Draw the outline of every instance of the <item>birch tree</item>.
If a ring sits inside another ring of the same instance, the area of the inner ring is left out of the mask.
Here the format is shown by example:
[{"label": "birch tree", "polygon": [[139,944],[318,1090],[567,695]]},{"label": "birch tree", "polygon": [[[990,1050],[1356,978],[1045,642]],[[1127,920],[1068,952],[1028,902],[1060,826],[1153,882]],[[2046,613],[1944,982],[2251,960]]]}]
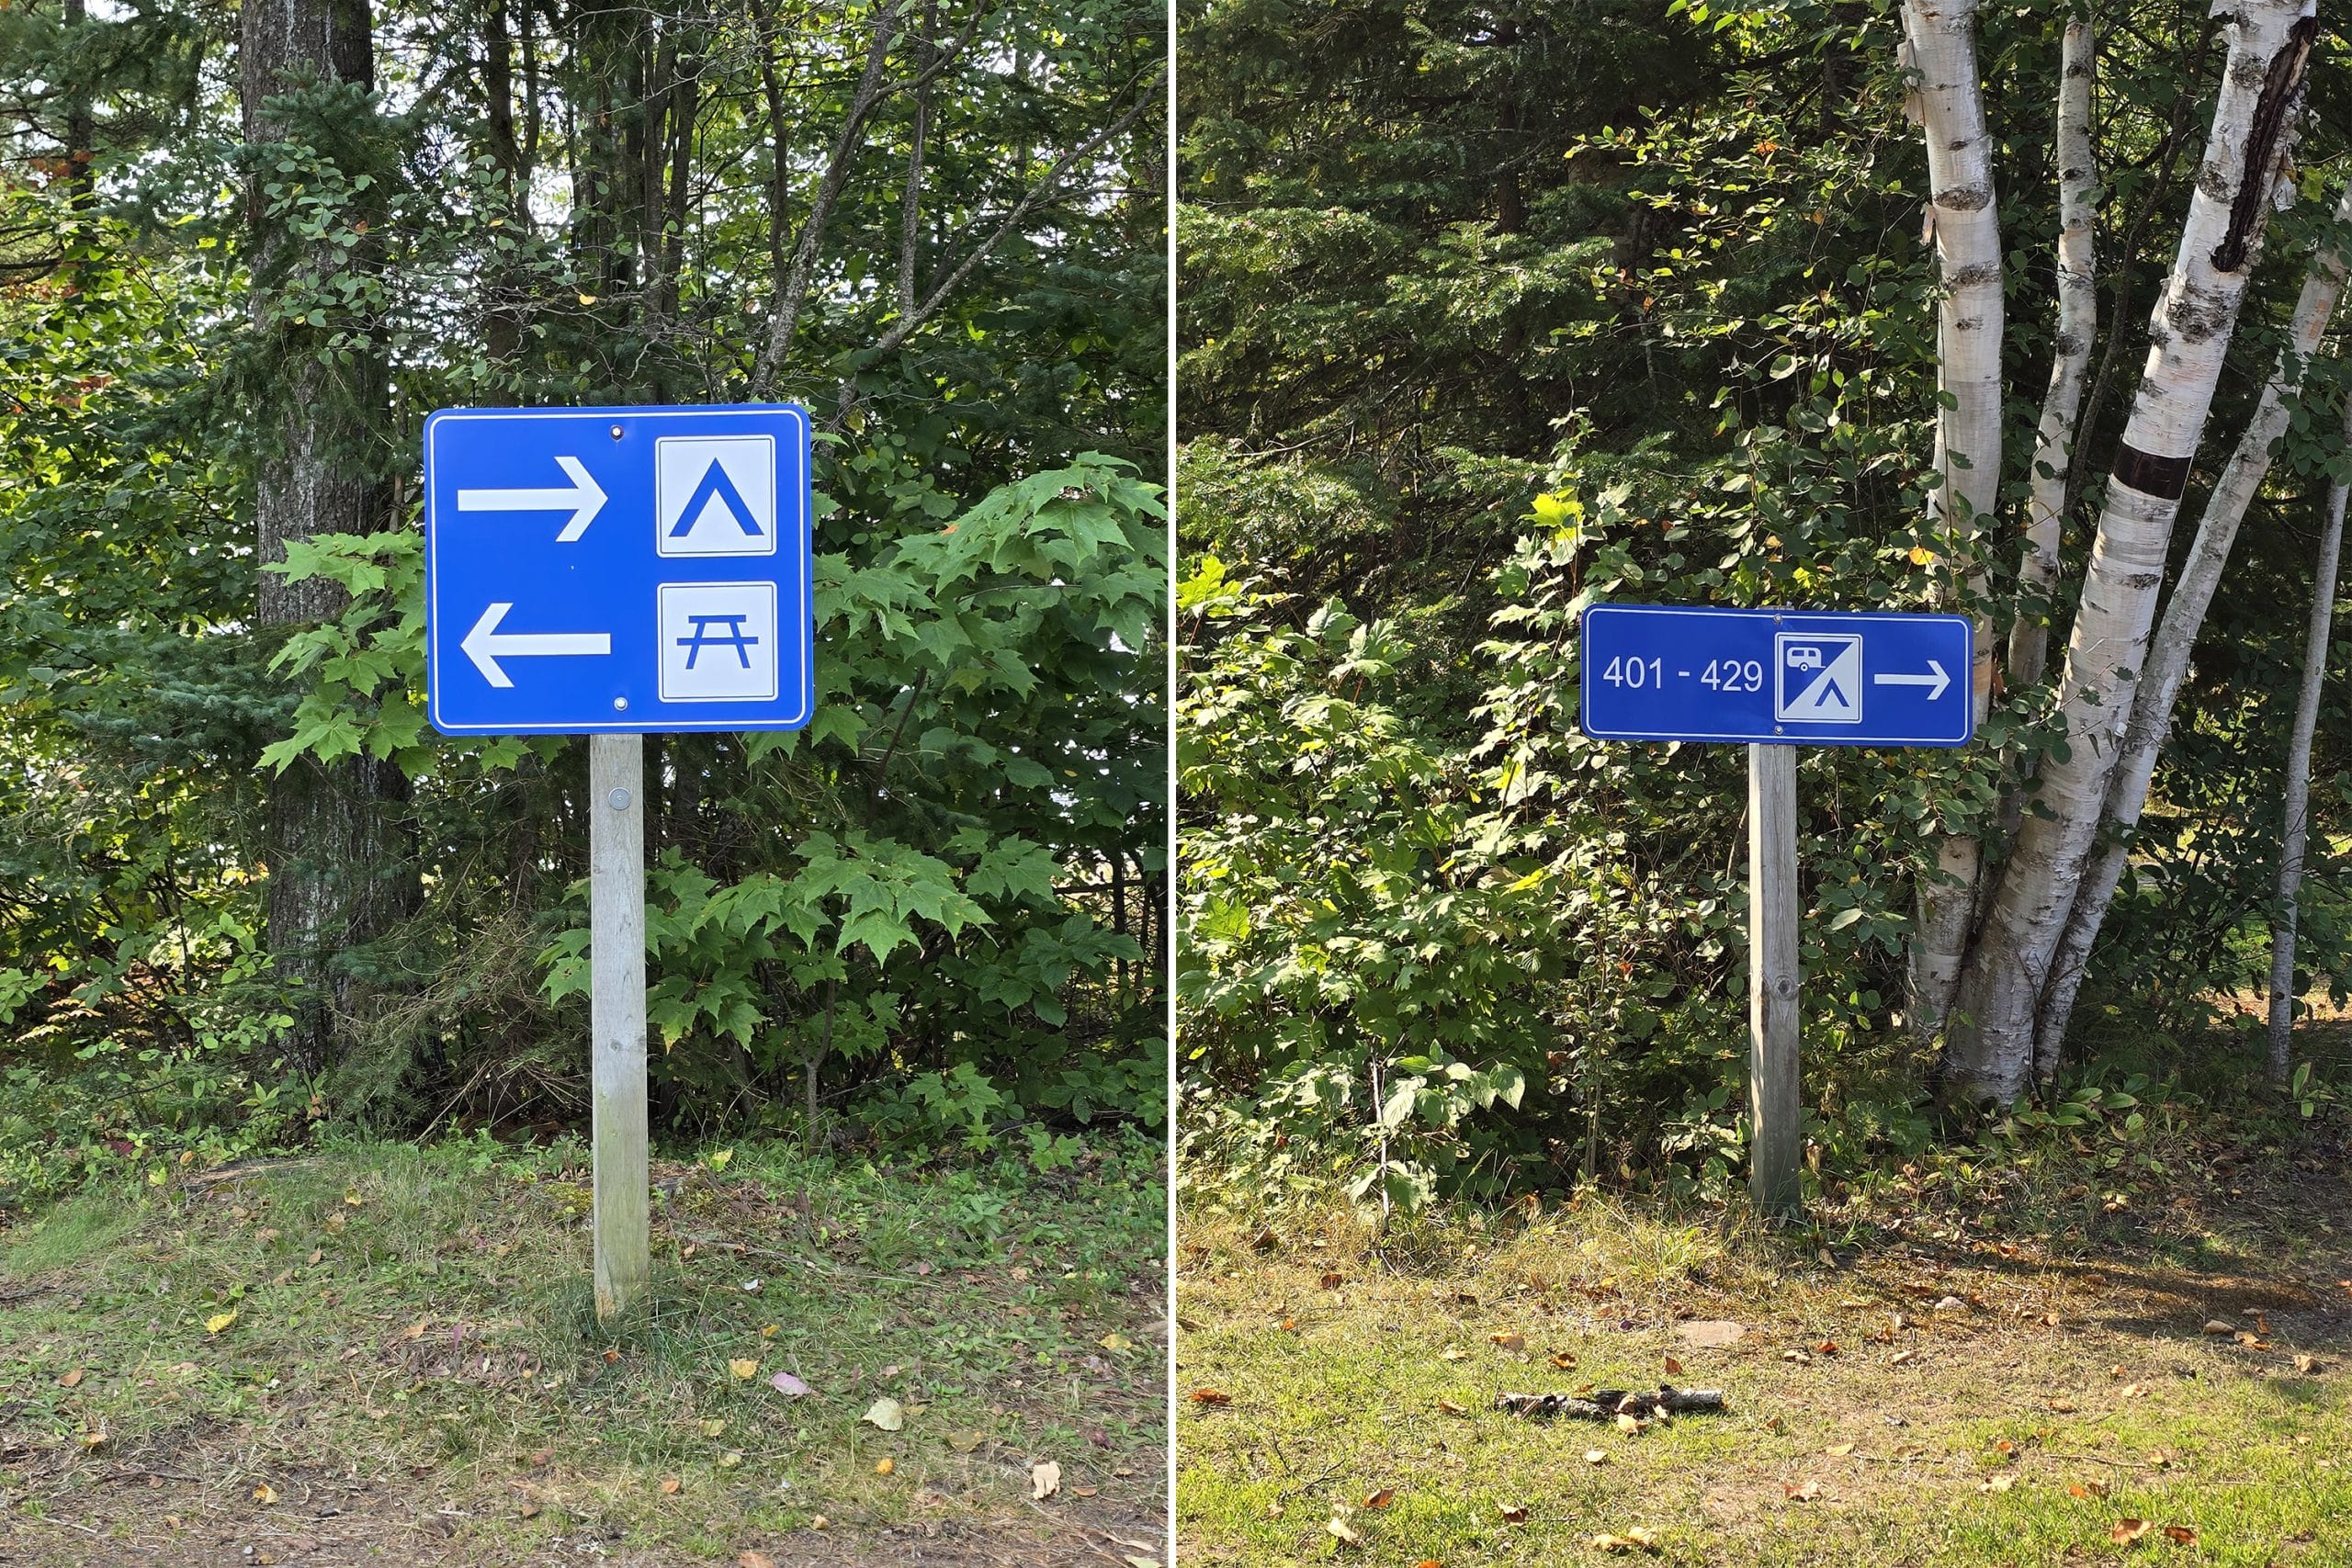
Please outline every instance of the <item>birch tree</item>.
[{"label": "birch tree", "polygon": [[2065,27],[2055,131],[2061,226],[2057,250],[2058,317],[2052,373],[2040,414],[2030,475],[2031,488],[2018,574],[2018,610],[2007,645],[2007,675],[2011,688],[2031,687],[2046,671],[2050,598],[2058,580],[2061,536],[2075,434],[2098,323],[2094,222],[2098,186],[2090,129],[2095,43],[2088,20],[2075,17]]},{"label": "birch tree", "polygon": [[2195,541],[2166,606],[2110,784],[2101,836],[2073,904],[2035,1028],[2035,1066],[2045,1078],[2057,1070],[2075,1002],[2094,945],[2124,871],[2178,696],[2188,676],[2197,636],[2217,591],[2245,517],[2265,479],[2310,364],[2341,297],[2346,280],[2340,226],[2352,222],[2352,186],[2348,186],[2334,214],[2338,231],[2322,242],[2299,294],[2286,344],[2259,402],[2202,513]]},{"label": "birch tree", "polygon": [[[2003,282],[1998,216],[1975,39],[1976,0],[1906,0],[1903,12],[1907,64],[1916,77],[1911,107],[1926,135],[1930,194],[1926,220],[1935,246],[1940,288],[1937,327],[1939,410],[1935,485],[1929,495],[1930,527],[1960,547],[1975,535],[1978,520],[1995,510],[2001,468],[2001,356],[2004,325]],[[1917,1026],[1930,1036],[1941,1027],[1965,949],[1982,859],[1977,839],[1955,833],[1941,843],[1936,876],[1922,882],[1913,964]],[[1991,671],[1989,626],[1979,616],[1970,692],[1978,722],[1988,710]],[[1982,601],[1982,576],[1971,579],[1972,601]]]},{"label": "birch tree", "polygon": [[2245,5],[2228,23],[2228,62],[2174,263],[2152,315],[2149,353],[2108,485],[2058,685],[2067,744],[2048,756],[2034,786],[2035,809],[2022,824],[1962,972],[1945,1044],[1946,1085],[1965,1099],[2007,1101],[2024,1089],[2033,1067],[2035,1032],[2080,879],[2094,843],[2154,624],[2168,545],[2299,112],[2307,61],[2316,25],[2311,0]]},{"label": "birch tree", "polygon": [[[2348,486],[2341,478],[2331,486],[2317,555],[2301,680],[2289,750],[2281,814],[2281,840],[2268,995],[2267,1069],[2272,1083],[2283,1086],[2289,1081],[2299,906],[2308,826],[2309,786],[2313,739],[2328,660],[2332,619]],[[2346,418],[2345,444],[2352,446],[2352,418]]]}]

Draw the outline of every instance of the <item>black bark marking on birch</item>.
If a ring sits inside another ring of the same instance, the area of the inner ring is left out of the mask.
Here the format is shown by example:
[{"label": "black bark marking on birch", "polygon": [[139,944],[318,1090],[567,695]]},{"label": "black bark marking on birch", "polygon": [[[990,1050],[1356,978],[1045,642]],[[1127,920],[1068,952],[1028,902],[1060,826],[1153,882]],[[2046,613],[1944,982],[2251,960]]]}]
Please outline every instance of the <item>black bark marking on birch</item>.
[{"label": "black bark marking on birch", "polygon": [[2120,445],[2110,473],[2114,481],[2159,500],[2177,501],[2185,492],[2193,460],[2191,457],[2168,457],[2144,452],[2127,445]]},{"label": "black bark marking on birch", "polygon": [[2252,238],[2268,198],[2278,140],[2302,94],[2306,64],[2317,28],[2316,17],[2305,16],[2294,24],[2284,45],[2270,62],[2252,118],[2237,189],[2233,198],[2228,229],[2211,256],[2213,266],[2222,273],[2235,273],[2245,266],[2250,254]]}]

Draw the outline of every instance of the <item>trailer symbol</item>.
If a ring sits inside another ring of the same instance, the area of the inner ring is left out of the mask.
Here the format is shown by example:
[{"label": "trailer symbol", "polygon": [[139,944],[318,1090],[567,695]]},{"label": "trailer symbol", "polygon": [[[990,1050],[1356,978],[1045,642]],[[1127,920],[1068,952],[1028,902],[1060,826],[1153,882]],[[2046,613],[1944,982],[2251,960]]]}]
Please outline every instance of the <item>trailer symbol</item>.
[{"label": "trailer symbol", "polygon": [[1803,670],[1815,670],[1821,668],[1823,662],[1821,651],[1817,648],[1809,646],[1790,647],[1786,651],[1787,663],[1790,668]]}]

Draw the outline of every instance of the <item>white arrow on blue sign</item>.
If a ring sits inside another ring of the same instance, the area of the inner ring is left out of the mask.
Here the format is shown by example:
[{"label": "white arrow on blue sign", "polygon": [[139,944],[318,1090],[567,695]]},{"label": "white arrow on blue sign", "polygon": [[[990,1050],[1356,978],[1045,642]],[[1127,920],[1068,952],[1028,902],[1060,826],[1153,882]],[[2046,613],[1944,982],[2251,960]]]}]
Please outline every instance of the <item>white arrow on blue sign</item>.
[{"label": "white arrow on blue sign", "polygon": [[1596,739],[1898,747],[1956,747],[1968,743],[1974,730],[1971,687],[1973,629],[1966,616],[1900,612],[1811,613],[1764,609],[1712,609],[1610,604],[1589,606],[1582,619],[1580,728]]},{"label": "white arrow on blue sign", "polygon": [[435,728],[450,735],[797,729],[814,708],[808,415],[796,405],[724,406],[436,411],[426,422],[424,439],[428,714]]}]

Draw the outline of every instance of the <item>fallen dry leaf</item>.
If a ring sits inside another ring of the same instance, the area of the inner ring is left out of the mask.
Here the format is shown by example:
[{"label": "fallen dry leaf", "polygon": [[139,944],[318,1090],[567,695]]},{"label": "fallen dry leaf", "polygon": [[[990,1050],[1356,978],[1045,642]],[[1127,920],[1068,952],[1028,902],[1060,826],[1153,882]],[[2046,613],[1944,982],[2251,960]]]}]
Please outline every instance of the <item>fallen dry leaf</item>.
[{"label": "fallen dry leaf", "polygon": [[1395,1488],[1382,1488],[1364,1497],[1362,1503],[1363,1508],[1368,1511],[1376,1511],[1387,1507],[1393,1500],[1395,1494]]},{"label": "fallen dry leaf", "polygon": [[2049,1408],[2054,1412],[2064,1414],[2075,1413],[2077,1408],[2075,1402],[2070,1398],[2061,1396],[2049,1401]]},{"label": "fallen dry leaf", "polygon": [[2109,1484],[2103,1481],[2093,1480],[2071,1484],[2067,1488],[2069,1495],[2080,1499],[2094,1499],[2106,1497],[2110,1490]]},{"label": "fallen dry leaf", "polygon": [[747,1550],[739,1554],[738,1568],[775,1568],[774,1561],[763,1552]]},{"label": "fallen dry leaf", "polygon": [[731,1359],[729,1363],[729,1369],[733,1378],[738,1381],[747,1381],[755,1376],[758,1371],[758,1361],[754,1359]]},{"label": "fallen dry leaf", "polygon": [[683,1483],[681,1478],[674,1476],[663,1477],[658,1486],[663,1495],[675,1495],[681,1491]]},{"label": "fallen dry leaf", "polygon": [[1512,1351],[1522,1350],[1526,1344],[1524,1335],[1516,1331],[1503,1331],[1490,1334],[1489,1338],[1491,1343],[1503,1349]]},{"label": "fallen dry leaf", "polygon": [[1193,1404],[1204,1406],[1222,1406],[1231,1404],[1231,1395],[1215,1388],[1204,1387],[1193,1390],[1188,1397]]},{"label": "fallen dry leaf", "polygon": [[265,1506],[274,1505],[278,1499],[278,1495],[272,1487],[266,1483],[259,1483],[254,1487],[252,1496]]},{"label": "fallen dry leaf", "polygon": [[1551,1366],[1558,1370],[1570,1370],[1577,1366],[1577,1357],[1571,1352],[1555,1352],[1549,1359]]},{"label": "fallen dry leaf", "polygon": [[1682,1375],[1685,1368],[1679,1359],[1671,1355],[1666,1355],[1663,1359],[1664,1371],[1667,1375],[1673,1376]]},{"label": "fallen dry leaf", "polygon": [[1336,1271],[1327,1271],[1321,1275],[1320,1281],[1321,1288],[1328,1291],[1337,1291],[1344,1282],[1343,1275]]},{"label": "fallen dry leaf", "polygon": [[1979,1483],[1979,1491],[1993,1493],[2006,1493],[2014,1486],[2016,1478],[2013,1474],[2003,1473],[1989,1477]]},{"label": "fallen dry leaf", "polygon": [[1857,1445],[1853,1442],[1845,1442],[1828,1447],[1825,1451],[1829,1455],[1835,1457],[1847,1457],[1854,1452]]},{"label": "fallen dry leaf", "polygon": [[1783,1352],[1782,1359],[1790,1363],[1802,1365],[1810,1364],[1812,1359],[1806,1352],[1797,1349],[1791,1349]]},{"label": "fallen dry leaf", "polygon": [[2115,1544],[2130,1544],[2146,1534],[2151,1527],[2147,1521],[2137,1518],[2125,1517],[2118,1520],[2111,1528],[2110,1538]]},{"label": "fallen dry leaf", "polygon": [[1614,1554],[1637,1550],[1655,1552],[1657,1549],[1655,1533],[1639,1527],[1633,1527],[1622,1533],[1602,1533],[1591,1537],[1589,1543],[1596,1550]]},{"label": "fallen dry leaf", "polygon": [[1800,1483],[1784,1483],[1784,1495],[1788,1500],[1797,1502],[1807,1502],[1816,1499],[1820,1495],[1821,1489],[1817,1482],[1809,1480]]},{"label": "fallen dry leaf", "polygon": [[2237,1331],[2234,1325],[2222,1319],[2209,1319],[2203,1325],[2201,1331],[2205,1336],[2230,1337],[2234,1335]]},{"label": "fallen dry leaf", "polygon": [[890,1476],[895,1471],[895,1459],[886,1456],[876,1462],[873,1472],[881,1476]]},{"label": "fallen dry leaf", "polygon": [[1438,1409],[1446,1414],[1458,1416],[1468,1415],[1468,1408],[1450,1399],[1442,1397],[1437,1400]]},{"label": "fallen dry leaf", "polygon": [[1592,1465],[1600,1465],[1607,1462],[1609,1455],[1606,1450],[1595,1449],[1585,1450],[1583,1457],[1586,1462]]},{"label": "fallen dry leaf", "polygon": [[1638,1434],[1646,1429],[1646,1422],[1628,1413],[1620,1411],[1615,1417],[1615,1424],[1619,1430],[1633,1434]]},{"label": "fallen dry leaf", "polygon": [[77,1386],[84,1381],[85,1373],[84,1369],[74,1368],[56,1380],[59,1386],[70,1389]]},{"label": "fallen dry leaf", "polygon": [[218,1335],[231,1326],[238,1320],[239,1312],[233,1308],[226,1312],[209,1317],[204,1324],[207,1335]]},{"label": "fallen dry leaf", "polygon": [[2197,1533],[2193,1528],[2175,1525],[2164,1526],[2164,1534],[2176,1544],[2187,1546],[2195,1544],[2198,1539]]},{"label": "fallen dry leaf", "polygon": [[1363,1543],[1363,1537],[1343,1517],[1335,1516],[1327,1522],[1326,1530],[1342,1545],[1359,1549]]},{"label": "fallen dry leaf", "polygon": [[778,1371],[769,1378],[770,1385],[789,1398],[797,1398],[808,1394],[811,1390],[802,1380],[786,1371]]},{"label": "fallen dry leaf", "polygon": [[886,1396],[875,1401],[860,1419],[886,1432],[898,1432],[904,1427],[904,1410],[896,1399]]},{"label": "fallen dry leaf", "polygon": [[1061,1469],[1057,1461],[1044,1461],[1033,1463],[1030,1472],[1033,1500],[1042,1500],[1052,1495],[1059,1490],[1061,1480]]},{"label": "fallen dry leaf", "polygon": [[1908,1348],[1896,1352],[1890,1359],[1890,1364],[1899,1366],[1906,1363],[1916,1359],[1917,1351]]},{"label": "fallen dry leaf", "polygon": [[1825,1338],[1815,1345],[1812,1348],[1815,1354],[1825,1357],[1830,1357],[1838,1354],[1839,1348],[1834,1340]]},{"label": "fallen dry leaf", "polygon": [[2294,1369],[2300,1375],[2310,1375],[2314,1371],[2317,1364],[2314,1357],[2306,1353],[2297,1353],[2293,1359]]},{"label": "fallen dry leaf", "polygon": [[1524,1505],[1507,1504],[1498,1506],[1498,1511],[1505,1521],[1515,1525],[1527,1523],[1530,1512]]}]

